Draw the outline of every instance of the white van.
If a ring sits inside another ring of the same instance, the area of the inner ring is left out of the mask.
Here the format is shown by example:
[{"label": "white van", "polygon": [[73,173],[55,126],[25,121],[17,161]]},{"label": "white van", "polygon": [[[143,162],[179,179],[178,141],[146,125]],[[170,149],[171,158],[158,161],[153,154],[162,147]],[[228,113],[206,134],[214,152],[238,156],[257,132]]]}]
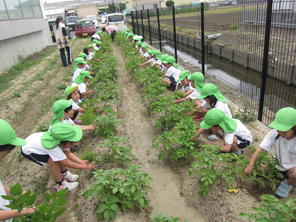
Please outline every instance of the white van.
[{"label": "white van", "polygon": [[119,32],[120,31],[123,30],[127,28],[125,24],[125,19],[123,13],[111,13],[113,14],[108,14],[106,15],[107,19],[106,21],[108,26],[109,25],[110,25],[118,27]]}]

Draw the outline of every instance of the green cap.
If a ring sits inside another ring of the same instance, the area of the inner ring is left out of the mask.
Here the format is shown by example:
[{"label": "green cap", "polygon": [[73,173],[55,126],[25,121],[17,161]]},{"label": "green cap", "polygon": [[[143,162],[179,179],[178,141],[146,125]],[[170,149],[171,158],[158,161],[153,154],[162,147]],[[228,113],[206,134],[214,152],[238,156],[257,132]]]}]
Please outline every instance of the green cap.
[{"label": "green cap", "polygon": [[68,86],[64,91],[64,95],[67,96],[68,96],[74,91],[78,89],[78,86],[77,86],[71,85],[73,86]]},{"label": "green cap", "polygon": [[142,43],[142,48],[146,49],[147,47],[148,49],[148,45],[144,43]]},{"label": "green cap", "polygon": [[274,121],[269,124],[269,127],[273,128],[279,131],[285,132],[288,131],[295,126],[296,126],[296,109],[291,107],[286,107],[277,111]]},{"label": "green cap", "polygon": [[200,72],[196,72],[192,73],[189,77],[188,75],[188,79],[193,81],[195,85],[195,88],[199,91],[201,91],[205,84],[205,80],[204,75]]},{"label": "green cap", "polygon": [[141,46],[142,45],[142,41],[138,41],[136,44],[136,46]]},{"label": "green cap", "polygon": [[77,64],[87,64],[87,62],[83,59],[85,58],[80,57],[76,57],[78,58],[75,58],[74,62]]},{"label": "green cap", "polygon": [[103,33],[101,30],[100,30],[95,33],[99,35]]},{"label": "green cap", "polygon": [[93,44],[89,44],[88,43],[87,48],[93,48]]},{"label": "green cap", "polygon": [[50,127],[48,131],[41,137],[41,142],[42,146],[46,149],[52,149],[58,146],[60,143],[62,141],[77,142],[81,140],[83,134],[81,128],[70,124],[61,122],[54,125]]},{"label": "green cap", "polygon": [[102,43],[102,42],[97,40],[96,43],[97,45],[101,45]]},{"label": "green cap", "polygon": [[176,61],[174,57],[172,56],[168,56],[170,57],[167,57],[165,61],[162,62],[165,64],[172,64],[176,63]]},{"label": "green cap", "polygon": [[26,144],[26,141],[23,139],[17,137],[15,131],[11,126],[9,123],[2,119],[0,119],[0,145],[9,145],[22,146]]},{"label": "green cap", "polygon": [[76,78],[74,82],[74,83],[79,84],[83,83],[85,78],[93,78],[88,71],[84,70],[82,70]]},{"label": "green cap", "polygon": [[82,53],[79,54],[79,57],[86,58],[87,58],[87,54],[82,52]]},{"label": "green cap", "polygon": [[190,74],[191,73],[187,70],[184,70],[180,72],[179,81],[182,81],[186,79]]},{"label": "green cap", "polygon": [[54,124],[60,121],[58,120],[60,119],[64,119],[64,110],[69,107],[72,106],[72,102],[68,100],[62,99],[58,100],[53,104],[52,110],[54,113],[53,121],[50,123]]},{"label": "green cap", "polygon": [[226,116],[224,112],[219,109],[215,108],[213,108],[207,112],[203,121],[201,122],[200,127],[204,129],[208,129],[214,126],[218,126],[222,128],[225,134],[226,133],[231,133],[235,132],[236,128],[237,128],[237,124],[235,120],[231,118]]},{"label": "green cap", "polygon": [[135,35],[133,33],[129,33],[127,36],[128,37],[133,37]]},{"label": "green cap", "polygon": [[214,95],[217,99],[218,100],[225,103],[227,102],[227,100],[219,91],[216,85],[212,84],[208,84],[204,85],[204,86],[201,91],[201,95],[197,98],[199,99],[203,99],[209,96],[210,96]]},{"label": "green cap", "polygon": [[163,64],[163,60],[164,61],[171,55],[166,54],[162,54],[159,59],[161,63],[162,62]]}]

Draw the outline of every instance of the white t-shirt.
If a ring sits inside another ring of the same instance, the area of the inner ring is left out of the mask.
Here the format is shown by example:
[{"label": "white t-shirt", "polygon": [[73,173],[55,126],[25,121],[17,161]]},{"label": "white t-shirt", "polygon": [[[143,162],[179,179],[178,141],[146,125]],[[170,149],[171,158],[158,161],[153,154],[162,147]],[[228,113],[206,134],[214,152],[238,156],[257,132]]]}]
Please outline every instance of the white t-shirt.
[{"label": "white t-shirt", "polygon": [[146,58],[149,58],[150,57],[149,53],[146,52],[142,55]]},{"label": "white t-shirt", "polygon": [[169,76],[168,77],[172,76],[175,80],[177,83],[179,79],[179,77],[181,70],[178,69],[173,66],[169,67],[171,68],[168,68],[165,74],[165,76]]},{"label": "white t-shirt", "polygon": [[29,136],[25,139],[27,143],[25,144],[27,145],[22,146],[22,150],[24,154],[29,155],[32,153],[42,155],[49,155],[53,161],[61,161],[67,158],[63,151],[62,152],[62,148],[58,146],[52,149],[46,149],[42,146],[41,142],[41,138],[44,134],[46,132],[37,132],[39,133],[35,133]]},{"label": "white t-shirt", "polygon": [[[234,133],[226,134],[224,136],[224,140],[226,144],[232,144],[233,142],[234,136],[238,136],[245,140],[249,141],[251,143],[253,140],[253,138],[250,131],[246,128],[240,120],[236,119],[233,119],[236,121],[237,125],[237,127]],[[238,142],[239,143],[240,143],[239,139]]]},{"label": "white t-shirt", "polygon": [[191,90],[194,90],[191,94],[186,97],[188,97],[193,100],[198,99],[198,98],[200,95],[200,94],[195,88],[191,86],[191,84],[190,82],[187,86],[183,86],[182,89],[183,91],[187,92]]},{"label": "white t-shirt", "polygon": [[85,83],[77,84],[73,82],[71,86],[78,86],[78,90],[81,94],[86,92],[86,84]]},{"label": "white t-shirt", "polygon": [[80,107],[76,102],[72,100],[72,109],[75,111],[79,109]]},{"label": "white t-shirt", "polygon": [[80,68],[76,69],[76,70],[73,75],[72,78],[72,82],[74,82],[76,78],[77,78],[81,71],[85,70],[83,69]]},{"label": "white t-shirt", "polygon": [[63,122],[68,123],[72,125],[75,124],[73,120],[70,118],[65,118],[63,121]]},{"label": "white t-shirt", "polygon": [[94,50],[98,51],[99,49],[99,47],[95,46],[94,45]]},{"label": "white t-shirt", "polygon": [[[7,195],[1,180],[0,181],[0,211],[1,209],[4,210],[9,210],[11,209],[5,206],[9,205],[9,201],[2,198],[1,196],[3,196]],[[4,222],[12,222],[12,219],[7,219],[9,220],[5,220]]]},{"label": "white t-shirt", "polygon": [[98,40],[100,40],[100,35],[96,34],[95,34],[93,35],[92,36],[92,37]]},{"label": "white t-shirt", "polygon": [[93,54],[94,56],[93,52],[90,52],[88,56],[87,55],[87,60],[92,60],[93,58]]},{"label": "white t-shirt", "polygon": [[[232,115],[228,106],[227,103],[225,103],[221,101],[217,100],[217,102],[215,106],[212,108],[216,108],[224,112],[226,116],[230,117],[231,119],[232,117]],[[209,104],[205,101],[201,104],[205,109],[209,109],[207,110],[211,109],[210,104]]]},{"label": "white t-shirt", "polygon": [[271,152],[274,147],[275,149],[276,158],[278,159],[279,163],[276,167],[281,171],[286,171],[292,168],[296,167],[296,137],[290,140],[287,140],[287,139],[280,136],[276,139],[278,135],[278,134],[277,130],[273,129],[264,137],[264,138],[260,145],[259,146],[266,151]]}]

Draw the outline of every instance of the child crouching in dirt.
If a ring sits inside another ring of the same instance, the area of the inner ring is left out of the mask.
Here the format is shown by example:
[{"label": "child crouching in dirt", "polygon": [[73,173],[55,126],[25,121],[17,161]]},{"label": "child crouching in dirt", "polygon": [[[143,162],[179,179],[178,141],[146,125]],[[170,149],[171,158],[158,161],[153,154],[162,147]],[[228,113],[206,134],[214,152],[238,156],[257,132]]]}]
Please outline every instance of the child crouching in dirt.
[{"label": "child crouching in dirt", "polygon": [[188,79],[189,75],[190,77],[190,72],[186,70],[184,70],[180,72],[179,81],[180,81],[182,85],[182,89],[181,90],[184,94],[183,93],[183,98],[175,100],[175,103],[180,103],[188,100],[192,100],[195,105],[198,106],[200,103],[198,99],[199,94],[200,95],[195,88],[191,86],[191,82]]},{"label": "child crouching in dirt", "polygon": [[219,151],[229,153],[227,152],[232,152],[238,155],[242,154],[241,149],[246,148],[252,142],[253,138],[250,132],[243,124],[240,120],[231,118],[226,116],[224,112],[216,108],[215,108],[208,111],[205,116],[204,120],[201,122],[200,127],[196,134],[197,137],[209,129],[216,133],[221,129],[223,133],[222,137],[225,143],[223,147],[221,147]]},{"label": "child crouching in dirt", "polygon": [[72,86],[78,86],[78,90],[81,95],[81,99],[83,99],[83,97],[89,94],[92,94],[90,93],[92,92],[87,90],[87,85],[85,84],[89,83],[90,79],[92,79],[93,78],[88,71],[84,70],[82,70],[76,78],[72,84]]},{"label": "child crouching in dirt", "polygon": [[47,163],[50,164],[51,170],[52,175],[56,183],[55,187],[57,191],[64,189],[68,189],[70,191],[75,189],[80,183],[76,182],[79,176],[71,173],[67,168],[67,167],[75,169],[87,169],[89,170],[94,168],[94,166],[86,160],[82,160],[68,150],[81,140],[82,136],[82,131],[79,127],[71,125],[67,123],[57,123],[59,124],[52,125],[47,132],[41,132],[35,133],[26,138],[26,145],[22,146],[21,152],[24,157],[42,166]]},{"label": "child crouching in dirt", "polygon": [[86,111],[78,105],[81,103],[81,99],[79,91],[77,90],[78,88],[78,86],[69,86],[65,89],[64,93],[67,99],[67,100],[71,100],[72,104],[72,108],[74,112],[74,114],[72,119],[75,123],[76,116],[77,118],[78,113],[83,113]]},{"label": "child crouching in dirt", "polygon": [[271,152],[274,147],[275,149],[275,154],[278,161],[276,168],[284,175],[285,179],[281,181],[281,182],[275,193],[279,197],[288,197],[294,186],[296,186],[296,109],[291,107],[287,107],[279,110],[276,114],[274,121],[269,124],[272,129],[265,137],[255,152],[252,156],[248,166],[244,169],[246,174],[250,174],[252,171],[259,154],[259,153],[264,151]]},{"label": "child crouching in dirt", "polygon": [[176,62],[175,58],[171,56],[170,56],[167,58],[162,62],[167,69],[166,74],[165,72],[166,79],[165,77],[162,81],[167,85],[169,90],[175,90],[176,88],[177,83],[179,79],[179,77],[181,70],[174,67],[174,66]]},{"label": "child crouching in dirt", "polygon": [[[26,144],[26,141],[22,139],[17,137],[15,132],[13,128],[4,120],[0,119],[0,160],[1,160],[11,151],[17,146],[22,146]],[[9,201],[2,198],[2,196],[8,195],[10,191],[10,188],[4,185],[0,178],[0,221],[12,222],[11,221],[10,219],[18,217],[18,216],[32,214],[35,212],[35,208],[25,208],[20,211],[20,212],[17,210],[13,210],[7,207],[9,205]]]}]

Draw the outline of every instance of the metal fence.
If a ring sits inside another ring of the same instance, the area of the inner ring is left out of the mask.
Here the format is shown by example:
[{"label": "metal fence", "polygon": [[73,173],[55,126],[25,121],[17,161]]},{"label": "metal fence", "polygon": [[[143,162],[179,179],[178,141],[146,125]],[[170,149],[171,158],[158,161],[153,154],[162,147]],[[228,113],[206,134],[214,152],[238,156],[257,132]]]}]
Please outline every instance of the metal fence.
[{"label": "metal fence", "polygon": [[206,74],[218,76],[216,67],[220,68],[239,81],[240,84],[228,83],[247,96],[252,109],[260,121],[267,123],[271,121],[278,109],[289,106],[296,107],[296,76],[295,72],[296,36],[296,1],[286,0],[246,0],[238,4],[226,6],[212,6],[202,3],[199,7],[177,9],[173,8],[169,9],[142,10],[133,12],[130,21],[134,32],[141,35],[150,43],[156,43],[161,51],[165,44],[173,47],[176,58],[179,50],[191,55],[201,61],[203,70],[207,66]]}]

